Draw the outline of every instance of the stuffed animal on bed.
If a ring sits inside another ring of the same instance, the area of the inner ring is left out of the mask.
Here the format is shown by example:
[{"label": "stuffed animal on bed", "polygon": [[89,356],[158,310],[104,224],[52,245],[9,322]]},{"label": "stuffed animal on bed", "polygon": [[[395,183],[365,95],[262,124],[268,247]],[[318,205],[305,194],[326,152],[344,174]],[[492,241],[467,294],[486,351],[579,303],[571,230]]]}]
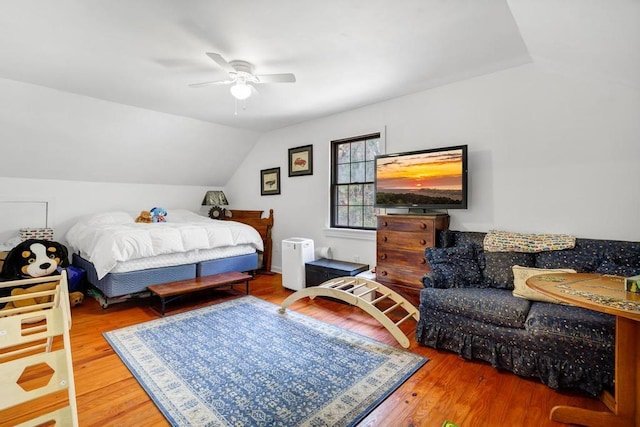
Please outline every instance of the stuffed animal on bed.
[{"label": "stuffed animal on bed", "polygon": [[[41,277],[58,274],[58,269],[69,266],[67,248],[58,242],[38,239],[29,239],[20,243],[9,252],[0,272],[1,280],[16,280]],[[4,292],[13,295],[36,292],[51,284],[40,284],[25,288],[3,288]],[[80,292],[71,292],[70,300],[73,307],[83,301],[84,295]],[[22,300],[26,306],[28,302],[35,303],[33,299]],[[10,301],[4,308],[5,309],[13,307]]]},{"label": "stuffed animal on bed", "polygon": [[166,222],[166,218],[167,214],[166,210],[160,207],[155,207],[150,210],[153,218],[153,222]]},{"label": "stuffed animal on bed", "polygon": [[135,222],[140,223],[150,223],[154,222],[153,218],[153,214],[149,211],[141,211],[140,215],[136,218]]}]

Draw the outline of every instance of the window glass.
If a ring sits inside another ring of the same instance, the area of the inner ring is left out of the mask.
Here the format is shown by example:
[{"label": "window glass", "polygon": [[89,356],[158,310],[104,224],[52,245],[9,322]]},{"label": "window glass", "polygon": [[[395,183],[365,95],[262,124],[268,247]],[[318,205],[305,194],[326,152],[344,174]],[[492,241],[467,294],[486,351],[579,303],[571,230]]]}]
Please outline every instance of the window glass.
[{"label": "window glass", "polygon": [[360,229],[376,229],[376,221],[374,204],[375,156],[382,153],[380,134],[372,134],[332,142],[331,223],[332,227]]}]

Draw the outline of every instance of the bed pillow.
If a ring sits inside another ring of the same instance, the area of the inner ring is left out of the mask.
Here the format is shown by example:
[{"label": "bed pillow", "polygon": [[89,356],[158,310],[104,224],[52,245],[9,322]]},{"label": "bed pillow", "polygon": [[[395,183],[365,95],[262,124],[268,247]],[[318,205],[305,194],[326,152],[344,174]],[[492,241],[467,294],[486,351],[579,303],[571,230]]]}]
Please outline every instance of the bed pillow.
[{"label": "bed pillow", "polygon": [[432,271],[444,279],[444,287],[449,288],[466,287],[470,285],[475,285],[481,282],[481,273],[475,255],[473,247],[469,245],[444,248],[429,248],[425,250],[425,256]]},{"label": "bed pillow", "polygon": [[526,267],[515,265],[512,268],[514,279],[514,286],[513,295],[520,298],[524,298],[533,301],[537,301],[555,303],[562,303],[554,298],[549,297],[537,291],[532,289],[526,285],[526,280],[533,276],[551,273],[576,273],[576,271],[572,269],[545,269]]},{"label": "bed pillow", "polygon": [[86,220],[86,225],[97,225],[125,224],[135,222],[135,218],[131,215],[129,213],[116,211],[117,212],[106,212],[94,215],[93,215]]},{"label": "bed pillow", "polygon": [[197,221],[211,222],[210,218],[204,216],[188,210],[186,209],[173,209],[170,211],[170,215],[167,215],[166,220],[168,222],[180,223],[189,222],[199,222]]}]

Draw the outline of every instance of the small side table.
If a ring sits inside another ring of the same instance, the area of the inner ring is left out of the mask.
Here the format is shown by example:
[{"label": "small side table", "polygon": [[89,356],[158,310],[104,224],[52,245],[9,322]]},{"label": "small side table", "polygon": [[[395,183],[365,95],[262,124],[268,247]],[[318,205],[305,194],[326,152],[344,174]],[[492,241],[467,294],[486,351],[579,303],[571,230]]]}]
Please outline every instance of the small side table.
[{"label": "small side table", "polygon": [[615,359],[615,387],[613,396],[605,392],[601,398],[611,412],[602,412],[567,406],[557,406],[552,409],[550,416],[551,420],[564,423],[591,426],[640,426],[640,295],[626,292],[624,286],[624,278],[620,277],[588,273],[557,273],[553,274],[543,274],[531,277],[526,282],[529,287],[546,295],[576,306],[610,314],[616,316]]},{"label": "small side table", "polygon": [[317,286],[328,280],[335,278],[347,276],[354,276],[369,269],[367,264],[354,263],[322,258],[317,260],[305,263],[305,279],[306,287]]}]

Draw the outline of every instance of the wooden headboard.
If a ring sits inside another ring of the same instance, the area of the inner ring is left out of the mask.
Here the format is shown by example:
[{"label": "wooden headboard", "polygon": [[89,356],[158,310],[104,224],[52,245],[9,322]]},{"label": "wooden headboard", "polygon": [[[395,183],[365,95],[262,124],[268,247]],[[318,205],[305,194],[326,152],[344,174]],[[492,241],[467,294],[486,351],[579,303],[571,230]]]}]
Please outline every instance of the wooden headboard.
[{"label": "wooden headboard", "polygon": [[260,234],[262,238],[264,247],[263,256],[263,270],[268,273],[271,273],[272,250],[272,239],[271,235],[274,222],[273,209],[270,209],[268,218],[262,218],[263,210],[226,210],[225,220],[231,220],[243,223],[254,227]]}]

